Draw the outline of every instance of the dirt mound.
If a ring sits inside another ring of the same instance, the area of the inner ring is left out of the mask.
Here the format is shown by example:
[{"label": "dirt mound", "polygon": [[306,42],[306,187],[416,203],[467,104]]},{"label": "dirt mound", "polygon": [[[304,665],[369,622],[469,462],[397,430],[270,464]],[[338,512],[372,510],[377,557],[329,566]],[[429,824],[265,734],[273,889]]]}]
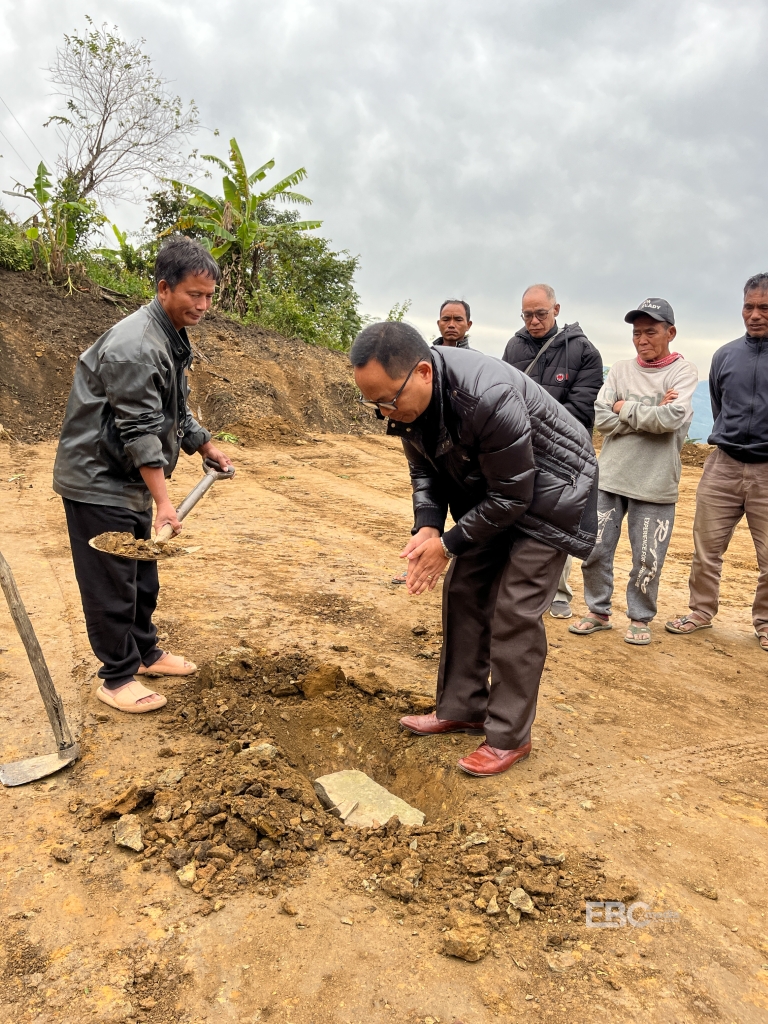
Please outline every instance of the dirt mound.
[{"label": "dirt mound", "polygon": [[[211,741],[210,753],[183,769],[174,767],[163,771],[154,782],[138,783],[103,806],[80,808],[80,826],[86,833],[114,816],[133,815],[143,829],[134,846],[145,870],[175,871],[180,885],[201,896],[203,913],[223,908],[225,897],[250,888],[269,897],[305,879],[319,855],[348,857],[355,865],[347,883],[374,899],[401,905],[403,914],[421,914],[442,930],[445,951],[469,960],[481,959],[493,946],[495,933],[527,923],[529,927],[560,924],[554,944],[575,940],[568,928],[583,918],[585,899],[632,900],[638,887],[628,879],[607,880],[601,855],[551,850],[517,825],[473,823],[430,746],[399,730],[395,711],[426,708],[424,696],[395,691],[372,672],[360,680],[345,677],[339,666],[320,666],[300,651],[281,655],[244,647],[231,650],[205,666],[192,685],[197,695],[177,712],[179,723]],[[327,772],[356,767],[427,813],[425,825],[404,825],[396,818],[367,829],[346,826],[320,805],[311,781]],[[300,914],[284,900],[285,913]]]},{"label": "dirt mound", "polygon": [[[213,432],[228,431],[248,445],[294,439],[307,431],[345,432],[380,431],[380,425],[357,406],[355,387],[346,355],[251,326],[243,326],[214,311],[199,327],[189,331],[196,357],[190,377],[192,409]],[[99,291],[76,292],[70,296],[32,275],[0,270],[0,408],[0,423],[19,440],[28,442],[58,435],[77,357],[113,324],[139,307],[139,303],[107,296]]]}]

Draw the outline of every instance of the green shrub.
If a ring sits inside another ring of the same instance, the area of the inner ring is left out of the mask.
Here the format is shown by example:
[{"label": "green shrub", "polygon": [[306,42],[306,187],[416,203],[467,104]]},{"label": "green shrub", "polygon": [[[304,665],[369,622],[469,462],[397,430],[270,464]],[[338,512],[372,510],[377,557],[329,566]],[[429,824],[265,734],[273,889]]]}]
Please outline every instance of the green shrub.
[{"label": "green shrub", "polygon": [[138,300],[149,300],[154,296],[155,290],[154,283],[149,277],[136,272],[129,271],[121,261],[108,257],[95,255],[90,253],[84,256],[83,263],[87,277],[98,285]]},{"label": "green shrub", "polygon": [[33,256],[31,246],[28,241],[13,234],[0,234],[0,268],[13,271],[23,271],[31,269],[33,265]]}]

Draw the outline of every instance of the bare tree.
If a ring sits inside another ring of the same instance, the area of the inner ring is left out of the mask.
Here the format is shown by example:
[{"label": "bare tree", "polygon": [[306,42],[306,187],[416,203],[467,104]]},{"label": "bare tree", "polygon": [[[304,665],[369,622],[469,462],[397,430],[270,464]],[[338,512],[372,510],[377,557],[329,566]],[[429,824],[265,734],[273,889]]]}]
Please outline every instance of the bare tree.
[{"label": "bare tree", "polygon": [[198,111],[193,101],[185,108],[180,98],[169,91],[168,82],[154,72],[151,58],[143,52],[144,39],[128,42],[121,37],[116,26],[110,31],[105,24],[96,30],[91,19],[86,16],[89,28],[84,34],[65,35],[65,45],[57,50],[56,59],[48,69],[57,94],[66,101],[67,115],[53,115],[45,124],[55,123],[64,148],[58,162],[60,176],[80,198],[92,195],[101,199],[137,197],[140,182],[147,177],[157,179],[174,174],[189,162],[180,153],[183,142],[200,127]]}]

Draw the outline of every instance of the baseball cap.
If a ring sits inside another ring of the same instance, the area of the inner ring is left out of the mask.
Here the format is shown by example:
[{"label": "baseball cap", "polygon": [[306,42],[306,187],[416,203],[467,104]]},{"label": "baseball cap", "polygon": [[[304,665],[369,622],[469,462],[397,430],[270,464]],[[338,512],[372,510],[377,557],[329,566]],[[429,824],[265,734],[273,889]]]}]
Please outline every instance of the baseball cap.
[{"label": "baseball cap", "polygon": [[632,323],[641,315],[647,315],[656,320],[662,322],[666,322],[671,325],[675,325],[674,313],[670,304],[664,298],[647,298],[641,302],[637,308],[630,311],[624,317],[625,322]]}]

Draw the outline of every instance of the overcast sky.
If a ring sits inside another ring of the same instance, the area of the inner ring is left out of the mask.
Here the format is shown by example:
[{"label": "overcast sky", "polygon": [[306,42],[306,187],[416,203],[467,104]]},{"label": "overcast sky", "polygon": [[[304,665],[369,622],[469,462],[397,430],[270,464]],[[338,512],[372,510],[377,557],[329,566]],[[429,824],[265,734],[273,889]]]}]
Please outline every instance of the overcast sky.
[{"label": "overcast sky", "polygon": [[[662,295],[674,305],[679,329],[677,348],[696,362],[703,378],[715,347],[741,334],[740,290],[747,275],[768,268],[766,248],[766,123],[768,7],[757,0],[606,2],[596,0],[292,0],[90,0],[0,0],[0,94],[52,166],[57,137],[41,123],[58,108],[44,72],[65,32],[84,27],[83,14],[117,25],[128,38],[143,36],[159,72],[172,80],[183,99],[195,98],[205,125],[221,130],[219,139],[201,131],[194,144],[225,157],[227,139],[234,134],[253,168],[273,156],[281,173],[303,164],[310,174],[303,187],[334,246],[362,257],[357,283],[365,312],[382,315],[395,301],[413,300],[409,318],[431,337],[440,300],[452,294],[472,302],[474,344],[495,355],[520,324],[520,293],[531,281],[549,281],[563,303],[561,322],[578,320],[609,362],[630,354],[631,341],[622,315],[647,296]],[[0,104],[0,185],[28,179],[40,156],[4,105]],[[121,227],[138,228],[144,217],[139,207],[107,208]]]}]

